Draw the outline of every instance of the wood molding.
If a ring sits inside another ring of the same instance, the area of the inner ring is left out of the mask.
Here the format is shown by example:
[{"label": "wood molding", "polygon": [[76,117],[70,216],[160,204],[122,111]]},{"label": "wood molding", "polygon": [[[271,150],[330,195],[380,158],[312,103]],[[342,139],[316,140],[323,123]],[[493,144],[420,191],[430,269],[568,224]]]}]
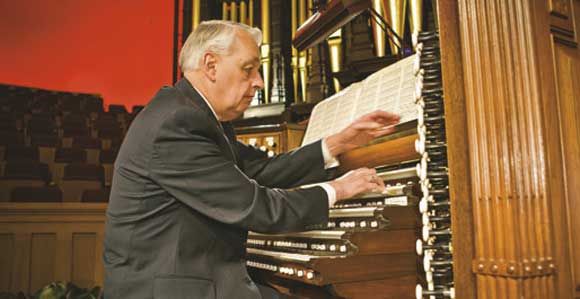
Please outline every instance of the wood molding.
[{"label": "wood molding", "polygon": [[573,1],[575,0],[549,0],[550,24],[550,29],[553,35],[554,41],[561,44],[575,49],[578,46],[574,23]]},{"label": "wood molding", "polygon": [[516,264],[553,265],[558,267],[553,248],[553,221],[550,211],[548,198],[549,182],[546,177],[545,131],[543,125],[541,86],[537,57],[532,7],[530,1],[476,0],[461,0],[459,15],[461,21],[462,53],[466,97],[468,141],[471,172],[475,249],[474,259],[479,298],[555,298],[555,275],[545,272],[543,267],[524,267],[525,274],[535,277],[524,279],[487,275],[499,270],[502,265]]},{"label": "wood molding", "polygon": [[445,101],[446,133],[448,149],[449,183],[454,250],[453,255],[454,283],[456,298],[476,298],[476,288],[475,277],[471,270],[474,253],[474,228],[473,218],[465,215],[473,215],[471,196],[471,186],[469,158],[469,146],[466,141],[468,137],[466,111],[466,101],[464,89],[464,78],[461,51],[461,44],[459,23],[458,2],[454,1],[438,1],[438,14],[441,55],[442,77]]},{"label": "wood molding", "polygon": [[[578,117],[574,120],[574,105],[578,100],[578,88],[574,88],[574,82],[578,75],[573,75],[573,63],[578,65],[580,61],[580,53],[578,49],[562,43],[558,41],[552,29],[553,19],[550,15],[550,9],[545,0],[535,0],[533,10],[537,14],[532,17],[536,21],[536,38],[535,42],[539,53],[544,53],[538,56],[538,65],[540,69],[540,79],[542,83],[542,104],[544,128],[546,137],[545,142],[548,188],[551,200],[550,205],[553,223],[555,257],[559,262],[556,291],[559,298],[574,298],[574,280],[578,289],[580,285],[580,268],[578,252],[578,245],[574,249],[574,242],[580,244],[580,234],[576,233],[576,241],[574,241],[574,231],[579,232],[575,225],[579,224],[571,209],[579,207],[578,190],[577,178],[579,174],[580,168],[573,165],[578,162],[580,154],[569,151],[578,145],[580,136],[573,137],[573,123],[578,121]],[[574,9],[572,16],[578,16],[580,12],[580,0],[573,0]],[[577,18],[573,18],[577,29],[580,24]],[[580,299],[580,289],[576,290],[576,297]]]}]

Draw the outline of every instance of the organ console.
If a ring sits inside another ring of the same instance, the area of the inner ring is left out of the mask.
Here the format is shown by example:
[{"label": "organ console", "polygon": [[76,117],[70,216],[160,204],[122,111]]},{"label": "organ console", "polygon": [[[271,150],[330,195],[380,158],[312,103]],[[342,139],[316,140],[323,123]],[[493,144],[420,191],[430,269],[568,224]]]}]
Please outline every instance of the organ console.
[{"label": "organ console", "polygon": [[[424,281],[426,286],[408,281],[397,286],[407,294],[398,294],[396,298],[412,298],[414,286],[416,298],[454,298],[452,237],[445,132],[445,120],[441,82],[437,32],[420,32],[415,37],[415,61],[413,69],[415,76],[415,100],[417,107],[415,144],[416,159],[409,161],[397,161],[390,165],[365,165],[374,167],[387,186],[384,197],[377,194],[364,194],[331,208],[328,225],[303,233],[268,236],[251,233],[248,239],[248,265],[262,282],[269,283],[294,295],[309,296],[302,290],[317,291],[317,296],[332,298],[391,298],[393,284],[387,283],[397,277],[414,277],[416,281]],[[416,238],[415,252],[421,257],[422,267],[417,268],[417,258],[411,257],[411,247],[400,247],[405,239]],[[361,280],[379,285],[372,294],[360,286]],[[355,265],[364,268],[364,272],[353,271]],[[393,272],[392,265],[404,268]],[[380,158],[373,163],[381,163]],[[423,226],[419,230],[419,220]],[[373,250],[368,250],[371,243]]]},{"label": "organ console", "polygon": [[[574,29],[558,18],[562,15],[578,25],[572,13],[580,14],[578,1],[506,1],[397,1],[331,0],[296,31],[295,44],[301,51],[321,41],[359,14],[363,14],[371,7],[395,8],[403,13],[394,17],[394,10],[383,12],[389,22],[397,21],[395,33],[401,35],[402,43],[385,46],[386,56],[412,55],[413,63],[415,118],[401,126],[396,134],[341,156],[339,171],[343,172],[363,166],[375,168],[388,187],[385,194],[363,194],[330,208],[330,223],[305,232],[277,235],[249,234],[247,265],[253,279],[299,298],[490,298],[580,298],[580,280],[573,270],[580,274],[580,264],[572,264],[570,248],[577,248],[579,236],[569,223],[579,223],[565,215],[566,207],[579,207],[575,192],[578,184],[570,184],[571,177],[579,178],[578,172],[562,165],[564,157],[580,166],[574,150],[557,136],[564,134],[577,138],[562,120],[580,124],[578,117],[554,106],[553,101],[580,113],[571,95],[578,95],[577,85],[552,72],[557,68],[570,76],[580,73],[577,41],[569,41]],[[412,36],[405,35],[405,4],[412,11],[408,14]],[[414,48],[396,50],[408,43]],[[555,62],[545,57],[557,57],[561,60]]]},{"label": "organ console", "polygon": [[[443,100],[437,32],[420,32],[415,39],[415,58],[412,71],[415,76],[414,90],[417,116],[410,123],[416,128],[404,130],[387,141],[358,151],[374,157],[366,161],[352,161],[348,154],[342,157],[342,172],[361,166],[374,167],[387,186],[383,193],[361,195],[331,207],[327,224],[321,227],[312,227],[310,231],[292,234],[270,235],[250,233],[247,243],[247,265],[256,280],[298,297],[311,298],[413,298],[413,288],[417,297],[454,298],[450,206],[447,175],[448,171]],[[330,32],[366,9],[367,1],[332,1],[296,32],[297,47],[302,48],[324,39],[322,31]],[[403,153],[389,157],[388,152],[396,152],[393,146],[403,148]],[[337,16],[346,14],[346,20],[336,21]],[[416,282],[425,281],[426,288]],[[315,26],[317,21],[325,25]]]}]

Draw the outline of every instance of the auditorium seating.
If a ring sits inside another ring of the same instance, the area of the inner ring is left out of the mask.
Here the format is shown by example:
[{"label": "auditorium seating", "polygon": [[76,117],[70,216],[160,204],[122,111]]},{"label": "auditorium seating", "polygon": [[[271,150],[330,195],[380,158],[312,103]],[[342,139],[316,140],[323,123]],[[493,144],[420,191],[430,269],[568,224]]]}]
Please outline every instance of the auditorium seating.
[{"label": "auditorium seating", "polygon": [[108,202],[109,200],[110,192],[110,188],[101,188],[103,189],[99,189],[85,190],[82,195],[81,201],[84,202]]},{"label": "auditorium seating", "polygon": [[51,176],[47,165],[37,161],[29,161],[24,160],[20,161],[10,161],[5,164],[4,174],[0,179],[0,202],[8,201],[12,190],[17,187],[38,187],[47,185],[50,182]]},{"label": "auditorium seating", "polygon": [[62,192],[59,187],[55,186],[41,186],[37,187],[17,187],[12,190],[11,194],[10,201],[15,202],[62,202]]},{"label": "auditorium seating", "polygon": [[89,190],[99,189],[103,187],[103,168],[101,165],[82,163],[71,163],[64,168],[64,175],[61,181],[60,185],[63,192],[63,197],[65,201],[77,202],[81,201],[81,197],[84,191]]},{"label": "auditorium seating", "polygon": [[87,155],[85,151],[79,148],[60,148],[56,150],[55,157],[53,162],[50,166],[54,177],[54,184],[60,184],[64,175],[64,170],[66,166],[70,163],[85,163],[87,160]]},{"label": "auditorium seating", "polygon": [[113,166],[118,150],[131,121],[145,107],[133,105],[130,114],[123,105],[110,105],[108,113],[103,110],[103,99],[95,95],[53,91],[0,84],[0,202],[10,201],[23,202],[107,202],[113,173]]},{"label": "auditorium seating", "polygon": [[72,141],[72,147],[81,149],[85,151],[86,155],[86,162],[92,164],[98,164],[98,157],[102,147],[102,143],[101,139],[88,136],[75,136]]},{"label": "auditorium seating", "polygon": [[110,186],[112,182],[112,178],[113,174],[114,166],[115,159],[117,155],[117,151],[115,150],[104,150],[100,152],[99,161],[102,166],[103,166],[104,170],[104,185],[106,186]]}]

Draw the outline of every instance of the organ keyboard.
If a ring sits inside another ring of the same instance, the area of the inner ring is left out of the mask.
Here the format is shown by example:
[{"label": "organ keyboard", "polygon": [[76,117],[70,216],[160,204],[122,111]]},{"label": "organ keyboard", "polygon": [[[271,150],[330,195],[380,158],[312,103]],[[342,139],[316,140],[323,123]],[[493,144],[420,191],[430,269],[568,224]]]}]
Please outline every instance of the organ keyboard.
[{"label": "organ keyboard", "polygon": [[[270,235],[250,233],[247,242],[247,264],[254,279],[262,283],[267,283],[287,293],[308,298],[374,298],[367,288],[362,288],[361,283],[373,285],[379,295],[379,290],[392,292],[393,288],[407,291],[411,296],[417,273],[417,264],[414,251],[420,220],[417,208],[421,192],[415,167],[408,167],[418,162],[414,161],[387,166],[376,167],[378,175],[388,184],[384,192],[363,194],[331,207],[328,224],[323,227],[313,227],[311,231],[297,233]],[[405,298],[404,294],[394,292],[398,296],[393,298]]]},{"label": "organ keyboard", "polygon": [[361,288],[361,281],[379,286],[384,291],[400,283],[393,281],[394,277],[407,277],[406,289],[413,287],[417,269],[413,245],[417,236],[418,217],[415,206],[405,206],[377,204],[378,200],[366,198],[367,202],[375,201],[374,206],[366,206],[354,208],[334,208],[330,210],[330,221],[327,229],[288,234],[270,235],[250,233],[247,244],[247,264],[256,280],[272,284],[276,287],[294,295],[310,298],[323,298],[360,297],[360,291],[369,291]]}]

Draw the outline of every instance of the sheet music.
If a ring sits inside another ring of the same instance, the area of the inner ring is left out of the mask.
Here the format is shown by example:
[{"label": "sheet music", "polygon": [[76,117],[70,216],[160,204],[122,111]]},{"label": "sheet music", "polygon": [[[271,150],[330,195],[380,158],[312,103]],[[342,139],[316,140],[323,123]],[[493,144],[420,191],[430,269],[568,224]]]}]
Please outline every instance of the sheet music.
[{"label": "sheet music", "polygon": [[303,145],[311,143],[322,138],[338,132],[348,126],[352,121],[365,114],[380,109],[401,115],[401,123],[417,119],[417,114],[414,96],[415,80],[413,73],[414,54],[374,73],[361,82],[353,83],[347,88],[317,104],[313,110],[310,119],[303,141]]}]

